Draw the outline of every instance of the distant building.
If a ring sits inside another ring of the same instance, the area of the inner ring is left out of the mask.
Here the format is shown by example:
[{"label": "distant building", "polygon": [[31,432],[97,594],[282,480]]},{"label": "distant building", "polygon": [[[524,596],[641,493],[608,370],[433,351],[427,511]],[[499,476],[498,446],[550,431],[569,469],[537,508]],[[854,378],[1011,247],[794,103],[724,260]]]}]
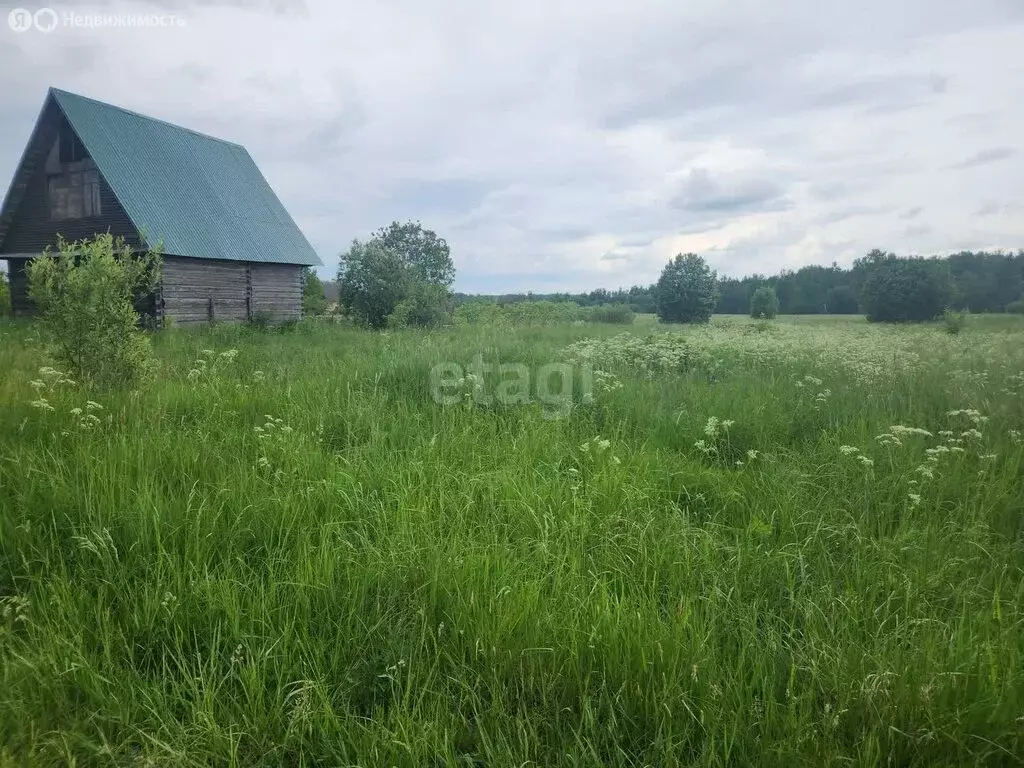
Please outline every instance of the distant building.
[{"label": "distant building", "polygon": [[281,321],[300,317],[304,267],[322,264],[317,255],[242,146],[57,89],[50,90],[0,211],[0,259],[7,259],[15,315],[31,314],[24,266],[49,246],[56,247],[58,233],[71,242],[108,232],[143,250],[161,243],[164,255],[161,285],[153,298],[157,319],[170,318],[176,325],[225,320],[244,321],[260,314]]}]

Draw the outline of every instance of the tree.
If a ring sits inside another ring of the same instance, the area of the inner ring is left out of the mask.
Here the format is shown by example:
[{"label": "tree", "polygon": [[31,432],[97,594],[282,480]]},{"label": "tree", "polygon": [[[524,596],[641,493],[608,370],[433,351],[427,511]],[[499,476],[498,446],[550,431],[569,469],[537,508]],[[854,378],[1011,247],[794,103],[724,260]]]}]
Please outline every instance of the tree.
[{"label": "tree", "polygon": [[339,268],[340,304],[358,323],[374,328],[385,328],[388,318],[407,294],[409,278],[406,265],[399,255],[386,247],[377,239],[364,243],[354,241],[348,252],[342,255]]},{"label": "tree", "polygon": [[778,314],[779,306],[779,300],[774,290],[768,286],[763,286],[756,289],[751,298],[750,307],[750,317],[755,318],[773,319]]},{"label": "tree", "polygon": [[[372,239],[364,243],[356,240],[340,260],[338,276],[340,305],[360,323],[373,328],[386,328],[392,314],[403,305],[392,325],[418,324],[420,320],[431,324],[441,315],[452,315],[447,306],[452,302],[450,286],[454,278],[454,268],[448,244],[434,233],[413,222],[402,224],[394,221],[390,226],[379,230]],[[424,311],[423,301],[437,302],[437,312]]]},{"label": "tree", "polygon": [[398,255],[409,269],[414,279],[429,283],[434,283],[449,288],[454,281],[455,271],[448,243],[433,231],[424,229],[420,223],[410,221],[403,223],[395,221],[387,227],[379,229],[373,238]]},{"label": "tree", "polygon": [[940,316],[946,308],[950,297],[950,288],[948,266],[943,262],[935,259],[927,260],[919,257],[901,258],[878,251],[873,251],[856,265],[864,270],[864,278],[861,290],[861,304],[869,321],[896,322],[910,322],[931,320]]},{"label": "tree", "polygon": [[693,253],[676,255],[664,268],[656,286],[657,312],[661,321],[683,323],[708,322],[717,302],[716,285],[716,274],[708,267],[703,258]]},{"label": "tree", "polygon": [[849,285],[842,285],[831,288],[825,295],[825,307],[828,314],[857,314],[859,309],[856,293]]},{"label": "tree", "polygon": [[28,263],[29,292],[40,312],[41,326],[58,359],[75,379],[97,386],[131,386],[145,377],[151,369],[152,359],[148,336],[140,329],[140,316],[134,307],[141,298],[152,293],[159,277],[159,253],[136,254],[122,239],[103,234],[94,239],[71,243],[59,238],[57,254],[47,251]]},{"label": "tree", "polygon": [[321,315],[325,313],[328,305],[325,295],[323,283],[313,268],[307,266],[304,270],[304,278],[302,302],[302,311],[304,315]]}]

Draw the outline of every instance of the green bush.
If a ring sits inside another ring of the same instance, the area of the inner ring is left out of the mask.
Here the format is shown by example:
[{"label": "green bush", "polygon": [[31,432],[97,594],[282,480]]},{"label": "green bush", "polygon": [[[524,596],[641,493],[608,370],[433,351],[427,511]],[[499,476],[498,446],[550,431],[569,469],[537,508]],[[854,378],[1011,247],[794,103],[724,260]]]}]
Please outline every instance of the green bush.
[{"label": "green bush", "polygon": [[392,328],[412,327],[427,328],[439,328],[452,324],[454,317],[454,301],[451,292],[442,285],[422,281],[412,283],[405,298],[400,301],[388,318],[388,326]]},{"label": "green bush", "polygon": [[5,273],[0,273],[0,317],[6,317],[12,314],[11,295],[8,281]]},{"label": "green bush", "polygon": [[253,313],[248,322],[248,326],[260,332],[269,330],[272,326],[274,321],[274,312],[267,310],[260,310]]},{"label": "green bush", "polygon": [[636,314],[632,308],[626,304],[614,304],[604,304],[591,309],[589,318],[592,322],[629,325],[633,324]]},{"label": "green bush", "polygon": [[755,319],[771,319],[775,318],[779,310],[779,300],[774,290],[768,286],[761,286],[754,291],[751,299],[750,316]]},{"label": "green bush", "polygon": [[957,312],[947,309],[942,316],[942,322],[943,328],[949,335],[957,335],[966,326],[967,320],[967,315],[963,312]]},{"label": "green bush", "polygon": [[1024,295],[1022,298],[1016,301],[1011,303],[1006,306],[1006,311],[1011,313],[1018,314],[1024,314]]},{"label": "green bush", "polygon": [[896,322],[917,322],[935,319],[942,315],[948,303],[950,292],[948,268],[942,262],[915,257],[911,258],[899,258],[892,254],[873,252],[863,263],[866,275],[861,291],[861,303],[869,321]]},{"label": "green bush", "polygon": [[488,300],[475,300],[459,305],[455,312],[456,322],[461,325],[495,325],[511,327],[548,326],[581,322],[592,317],[587,310],[574,302],[566,301],[525,301],[502,304]]},{"label": "green bush", "polygon": [[696,254],[677,255],[665,266],[656,287],[658,318],[664,322],[677,323],[693,323],[708,322],[717,302],[717,280],[715,272],[710,269],[702,258]]},{"label": "green bush", "polygon": [[98,387],[130,386],[136,384],[150,372],[153,360],[148,337],[139,327],[141,319],[135,308],[136,301],[153,292],[159,276],[160,259],[158,253],[137,254],[120,238],[105,234],[92,239],[69,243],[60,238],[56,255],[48,250],[28,263],[29,293],[39,309],[41,326],[57,360],[79,381]]}]

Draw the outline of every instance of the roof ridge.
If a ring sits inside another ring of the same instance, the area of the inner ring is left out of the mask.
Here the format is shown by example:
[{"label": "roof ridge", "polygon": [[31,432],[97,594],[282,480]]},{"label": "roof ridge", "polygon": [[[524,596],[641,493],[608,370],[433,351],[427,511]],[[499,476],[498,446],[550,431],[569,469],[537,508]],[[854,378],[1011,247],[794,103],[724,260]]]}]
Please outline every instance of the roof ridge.
[{"label": "roof ridge", "polygon": [[247,152],[242,144],[221,138],[176,124],[171,122],[103,101],[51,86],[48,90],[56,96],[67,96],[84,101],[109,109],[115,110],[147,121],[164,125],[171,128],[189,133],[202,138],[241,149]]}]

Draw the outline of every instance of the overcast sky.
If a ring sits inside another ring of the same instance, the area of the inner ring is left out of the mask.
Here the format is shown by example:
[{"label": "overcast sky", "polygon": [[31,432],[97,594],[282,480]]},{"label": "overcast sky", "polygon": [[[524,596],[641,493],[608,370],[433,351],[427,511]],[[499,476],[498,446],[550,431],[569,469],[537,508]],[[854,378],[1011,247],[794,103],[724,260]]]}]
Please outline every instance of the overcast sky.
[{"label": "overcast sky", "polygon": [[[697,251],[722,274],[771,273],[812,263],[848,263],[871,248],[927,254],[965,249],[1024,248],[1024,0],[511,0],[313,0],[52,3],[62,22],[51,32],[14,32],[0,19],[0,180],[6,189],[50,84],[244,144],[325,262],[322,274],[333,275],[339,251],[394,219],[417,218],[450,241],[458,271],[456,289],[482,292],[578,290],[651,282],[674,252]],[[68,12],[176,15],[177,23],[150,29],[84,28],[64,24]]]}]

